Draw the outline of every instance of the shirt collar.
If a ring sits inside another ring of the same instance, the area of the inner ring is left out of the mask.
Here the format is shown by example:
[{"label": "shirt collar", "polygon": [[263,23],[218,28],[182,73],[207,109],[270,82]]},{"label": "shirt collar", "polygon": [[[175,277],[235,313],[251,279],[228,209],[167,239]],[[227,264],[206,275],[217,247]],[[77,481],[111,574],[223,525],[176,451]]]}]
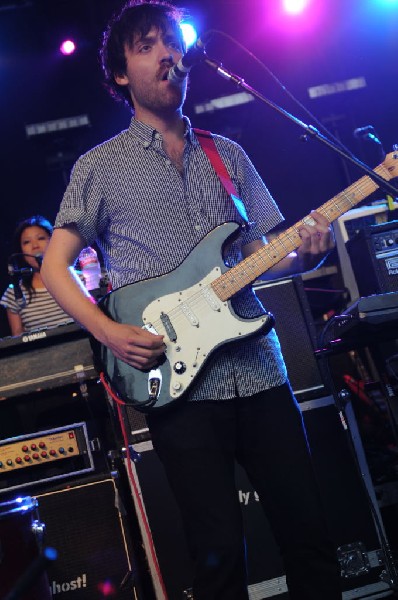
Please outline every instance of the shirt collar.
[{"label": "shirt collar", "polygon": [[[154,140],[160,136],[159,132],[151,126],[142,122],[137,120],[133,117],[130,124],[128,132],[135,137],[143,146],[147,148],[153,144]],[[183,115],[183,119],[185,128],[184,136],[187,141],[191,143],[195,143],[196,139],[194,135],[192,130],[190,121],[188,117],[184,116]]]}]

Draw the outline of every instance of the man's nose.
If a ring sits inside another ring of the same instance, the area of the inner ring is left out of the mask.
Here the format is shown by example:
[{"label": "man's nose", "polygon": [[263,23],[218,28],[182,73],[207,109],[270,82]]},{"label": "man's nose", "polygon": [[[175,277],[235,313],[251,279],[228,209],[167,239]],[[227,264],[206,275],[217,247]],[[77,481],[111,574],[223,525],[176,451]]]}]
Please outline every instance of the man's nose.
[{"label": "man's nose", "polygon": [[166,48],[164,53],[162,53],[160,60],[161,63],[169,63],[171,66],[174,62],[173,57],[169,50],[167,49],[166,51]]},{"label": "man's nose", "polygon": [[160,55],[160,62],[164,63],[165,62],[169,62],[167,63],[173,64],[174,60],[173,61],[173,56],[168,45],[166,45],[162,42],[160,42],[160,47],[159,51]]}]

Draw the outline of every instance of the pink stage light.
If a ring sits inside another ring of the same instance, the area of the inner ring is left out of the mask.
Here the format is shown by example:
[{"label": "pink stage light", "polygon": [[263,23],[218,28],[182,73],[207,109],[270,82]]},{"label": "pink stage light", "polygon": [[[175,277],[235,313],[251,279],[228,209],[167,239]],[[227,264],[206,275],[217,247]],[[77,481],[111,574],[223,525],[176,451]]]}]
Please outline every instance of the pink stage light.
[{"label": "pink stage light", "polygon": [[286,13],[293,15],[297,15],[301,13],[306,9],[309,4],[309,0],[283,0],[283,8]]},{"label": "pink stage light", "polygon": [[100,582],[97,586],[98,590],[102,595],[105,598],[113,596],[116,596],[117,592],[117,590],[115,586],[112,582],[108,581],[102,581],[104,582]]},{"label": "pink stage light", "polygon": [[76,49],[76,45],[75,44],[72,40],[68,39],[68,40],[63,41],[60,47],[60,51],[63,55],[67,56],[72,54],[74,53]]},{"label": "pink stage light", "polygon": [[273,29],[278,36],[283,35],[291,38],[295,37],[306,36],[316,32],[328,18],[332,10],[331,4],[326,2],[311,0],[275,0],[271,3],[267,4],[266,11],[264,8],[264,19],[266,20],[268,29]]}]

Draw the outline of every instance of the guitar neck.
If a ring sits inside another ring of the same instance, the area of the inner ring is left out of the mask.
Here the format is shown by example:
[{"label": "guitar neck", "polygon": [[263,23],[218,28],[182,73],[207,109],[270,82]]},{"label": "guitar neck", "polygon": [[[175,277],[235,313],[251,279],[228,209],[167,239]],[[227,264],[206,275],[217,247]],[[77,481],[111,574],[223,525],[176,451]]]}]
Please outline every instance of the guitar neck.
[{"label": "guitar neck", "polygon": [[[213,290],[221,301],[225,301],[229,299],[245,287],[253,282],[261,275],[274,266],[300,246],[301,242],[299,232],[303,225],[312,224],[313,220],[310,214],[283,232],[270,242],[219,277],[211,284]],[[379,187],[369,176],[364,176],[321,206],[317,212],[321,213],[331,223],[346,212],[357,205]],[[393,177],[383,162],[373,170],[388,181]]]}]

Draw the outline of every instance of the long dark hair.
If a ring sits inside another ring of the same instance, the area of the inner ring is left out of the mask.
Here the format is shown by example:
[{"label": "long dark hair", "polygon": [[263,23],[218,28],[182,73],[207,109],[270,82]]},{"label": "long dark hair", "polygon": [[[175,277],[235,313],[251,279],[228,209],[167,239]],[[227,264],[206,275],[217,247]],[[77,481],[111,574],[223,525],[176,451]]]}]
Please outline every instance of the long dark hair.
[{"label": "long dark hair", "polygon": [[[18,222],[13,235],[13,244],[12,265],[16,268],[22,269],[30,266],[26,261],[22,253],[21,246],[21,237],[23,232],[30,227],[36,226],[46,231],[51,236],[53,232],[53,227],[49,221],[42,215],[35,215]],[[22,280],[25,288],[27,289],[29,297],[29,302],[31,301],[32,297],[35,293],[33,286],[33,277],[34,273],[32,271],[28,271],[22,275]]]}]

